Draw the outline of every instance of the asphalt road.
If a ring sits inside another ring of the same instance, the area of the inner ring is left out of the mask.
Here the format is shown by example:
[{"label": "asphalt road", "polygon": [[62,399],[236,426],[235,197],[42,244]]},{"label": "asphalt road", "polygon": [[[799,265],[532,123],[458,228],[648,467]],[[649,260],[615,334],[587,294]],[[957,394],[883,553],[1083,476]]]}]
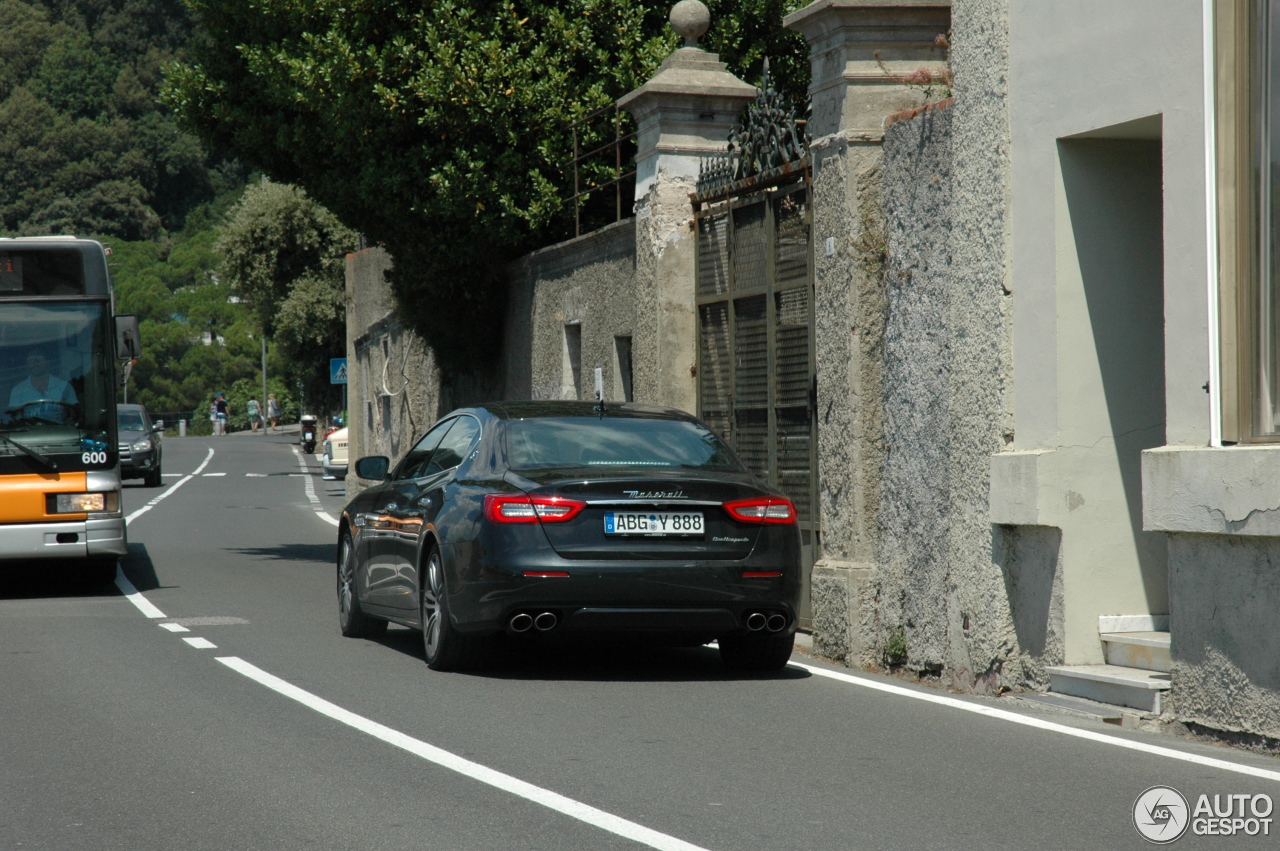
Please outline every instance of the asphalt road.
[{"label": "asphalt road", "polygon": [[[722,670],[716,650],[518,649],[485,674],[441,674],[425,668],[418,633],[394,627],[379,641],[343,639],[337,629],[333,557],[343,484],[321,481],[316,458],[301,457],[285,437],[168,440],[164,488],[125,490],[131,542],[122,589],[137,588],[137,604],[116,588],[87,589],[8,575],[0,595],[0,848],[47,849],[943,849],[1147,848],[1133,825],[1134,800],[1151,785],[1172,785],[1194,802],[1199,794],[1280,794],[1280,765],[1272,759],[1033,710],[1016,701],[965,697],[826,665],[800,655],[778,676],[736,676]],[[1196,837],[1187,832],[1176,847],[1275,847],[1277,837]]]}]

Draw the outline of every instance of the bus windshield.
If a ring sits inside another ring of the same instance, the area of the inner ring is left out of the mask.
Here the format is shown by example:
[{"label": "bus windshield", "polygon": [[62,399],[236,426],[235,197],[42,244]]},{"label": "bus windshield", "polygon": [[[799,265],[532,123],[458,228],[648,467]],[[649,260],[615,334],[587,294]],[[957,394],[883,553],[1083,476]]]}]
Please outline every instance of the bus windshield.
[{"label": "bus windshield", "polygon": [[3,305],[4,321],[0,325],[0,435],[0,457],[22,453],[24,448],[45,454],[104,453],[113,449],[113,379],[108,301],[87,302],[7,302]]}]

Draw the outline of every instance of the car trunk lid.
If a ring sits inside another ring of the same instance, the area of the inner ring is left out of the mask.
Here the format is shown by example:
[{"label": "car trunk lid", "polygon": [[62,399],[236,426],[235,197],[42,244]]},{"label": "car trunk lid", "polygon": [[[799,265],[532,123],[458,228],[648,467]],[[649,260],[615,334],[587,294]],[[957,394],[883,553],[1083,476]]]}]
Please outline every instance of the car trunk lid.
[{"label": "car trunk lid", "polygon": [[572,559],[611,560],[738,560],[749,556],[762,531],[761,525],[735,520],[722,506],[727,501],[765,494],[742,474],[682,474],[674,471],[658,474],[601,476],[598,468],[577,470],[522,471],[508,476],[508,481],[530,495],[565,498],[586,503],[586,507],[568,522],[544,522],[542,526],[550,543],[560,556]]}]

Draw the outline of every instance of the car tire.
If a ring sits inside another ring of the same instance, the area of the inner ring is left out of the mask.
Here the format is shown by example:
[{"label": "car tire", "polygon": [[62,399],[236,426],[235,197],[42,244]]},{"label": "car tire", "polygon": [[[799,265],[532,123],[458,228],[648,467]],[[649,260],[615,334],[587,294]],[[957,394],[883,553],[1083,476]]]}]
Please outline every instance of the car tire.
[{"label": "car tire", "polygon": [[420,617],[425,657],[429,668],[438,671],[461,671],[481,668],[488,662],[493,640],[486,636],[472,636],[460,632],[453,626],[448,611],[442,560],[438,548],[432,547],[428,554],[423,570],[423,581],[419,583]]},{"label": "car tire", "polygon": [[339,614],[339,623],[341,634],[347,637],[372,638],[385,634],[388,625],[386,621],[372,617],[364,613],[360,606],[355,586],[355,577],[356,557],[350,534],[344,531],[340,540],[337,570],[337,590]]},{"label": "car tire", "polygon": [[146,475],[144,482],[145,486],[151,488],[159,487],[162,482],[162,476],[161,469],[158,467]]},{"label": "car tire", "polygon": [[95,586],[113,583],[116,578],[119,558],[115,556],[88,557],[80,567],[79,578],[86,585]]},{"label": "car tire", "polygon": [[790,658],[794,645],[794,637],[791,633],[771,634],[754,634],[722,636],[718,642],[722,663],[729,669],[739,671],[776,671],[784,667]]}]

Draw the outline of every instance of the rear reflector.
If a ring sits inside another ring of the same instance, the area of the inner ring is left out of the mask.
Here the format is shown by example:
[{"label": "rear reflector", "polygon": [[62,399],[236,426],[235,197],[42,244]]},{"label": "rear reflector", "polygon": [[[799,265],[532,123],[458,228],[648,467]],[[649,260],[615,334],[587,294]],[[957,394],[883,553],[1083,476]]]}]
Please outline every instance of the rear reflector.
[{"label": "rear reflector", "polygon": [[523,571],[523,576],[535,578],[567,578],[570,574],[566,571]]},{"label": "rear reflector", "polygon": [[780,571],[751,571],[742,573],[743,578],[773,578],[780,577],[783,573]]},{"label": "rear reflector", "polygon": [[558,497],[493,494],[486,494],[484,498],[484,515],[490,522],[504,524],[565,522],[575,517],[586,507],[587,503]]},{"label": "rear reflector", "polygon": [[796,522],[797,516],[793,502],[783,497],[755,497],[723,503],[724,507],[732,517],[742,522],[765,524],[790,524]]}]

